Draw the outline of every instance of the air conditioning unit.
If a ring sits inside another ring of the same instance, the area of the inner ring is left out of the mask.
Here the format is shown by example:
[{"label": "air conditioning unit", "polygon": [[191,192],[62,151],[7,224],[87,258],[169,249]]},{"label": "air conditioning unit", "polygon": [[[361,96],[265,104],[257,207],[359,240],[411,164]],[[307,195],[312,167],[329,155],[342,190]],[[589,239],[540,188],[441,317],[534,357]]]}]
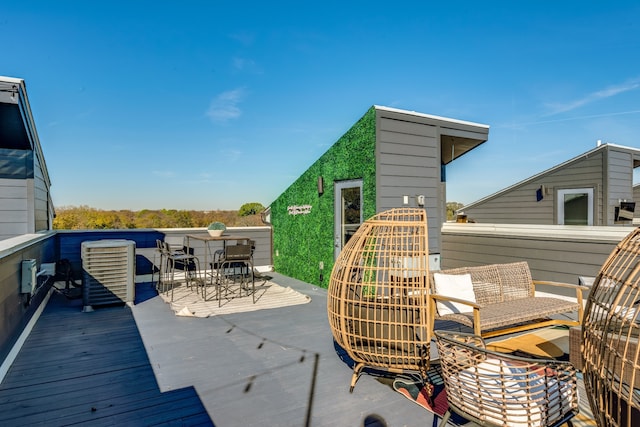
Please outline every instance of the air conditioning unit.
[{"label": "air conditioning unit", "polygon": [[81,243],[81,253],[83,273],[83,311],[92,311],[93,306],[121,303],[133,303],[135,298],[135,242],[128,240],[100,240],[98,241],[86,241]]}]

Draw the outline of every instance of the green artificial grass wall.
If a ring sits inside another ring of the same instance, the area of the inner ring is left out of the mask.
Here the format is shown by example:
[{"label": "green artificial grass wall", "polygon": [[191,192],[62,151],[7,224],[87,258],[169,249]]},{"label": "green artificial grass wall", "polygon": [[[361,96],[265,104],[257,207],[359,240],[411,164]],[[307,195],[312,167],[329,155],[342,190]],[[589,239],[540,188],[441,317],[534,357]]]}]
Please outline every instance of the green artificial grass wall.
[{"label": "green artificial grass wall", "polygon": [[[362,203],[363,221],[375,214],[376,186],[375,154],[376,146],[376,107],[371,107],[363,117],[271,204],[271,221],[273,232],[273,251],[274,269],[283,274],[322,287],[327,287],[334,262],[334,181],[363,179],[363,198]],[[324,179],[324,194],[318,195],[318,176]],[[299,207],[300,213],[294,215],[290,213],[290,207]],[[324,269],[320,270],[320,262],[324,263]]]}]

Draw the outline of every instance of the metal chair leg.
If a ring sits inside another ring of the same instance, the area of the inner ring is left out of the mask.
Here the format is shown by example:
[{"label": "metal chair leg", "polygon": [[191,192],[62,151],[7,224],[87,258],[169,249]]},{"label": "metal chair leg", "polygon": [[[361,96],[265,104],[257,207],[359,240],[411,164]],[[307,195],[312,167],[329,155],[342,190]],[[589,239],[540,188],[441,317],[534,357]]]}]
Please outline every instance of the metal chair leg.
[{"label": "metal chair leg", "polygon": [[[447,410],[447,411],[442,418],[442,420],[440,424],[441,427],[445,427],[451,415],[451,411],[449,410]],[[434,416],[436,416],[435,414]]]}]

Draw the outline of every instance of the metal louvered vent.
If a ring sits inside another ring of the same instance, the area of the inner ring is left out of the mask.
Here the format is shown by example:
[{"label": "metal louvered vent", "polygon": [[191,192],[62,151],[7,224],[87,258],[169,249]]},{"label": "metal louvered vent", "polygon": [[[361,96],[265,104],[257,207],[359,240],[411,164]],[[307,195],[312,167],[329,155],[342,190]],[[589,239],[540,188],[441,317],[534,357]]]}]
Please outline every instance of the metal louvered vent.
[{"label": "metal louvered vent", "polygon": [[120,303],[133,303],[135,296],[135,242],[127,240],[100,240],[98,241],[84,241],[81,246],[81,253],[83,269],[83,311],[92,311],[92,305],[104,305]]}]

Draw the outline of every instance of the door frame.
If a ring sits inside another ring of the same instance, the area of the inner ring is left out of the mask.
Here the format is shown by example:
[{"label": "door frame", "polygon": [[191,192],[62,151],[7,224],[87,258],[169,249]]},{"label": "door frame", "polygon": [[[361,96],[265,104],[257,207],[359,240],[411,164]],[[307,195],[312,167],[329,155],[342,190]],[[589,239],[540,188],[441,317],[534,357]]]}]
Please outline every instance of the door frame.
[{"label": "door frame", "polygon": [[359,188],[360,192],[360,215],[358,227],[363,223],[363,179],[351,179],[353,180],[335,181],[334,184],[334,261],[337,259],[344,246],[343,219],[343,209],[342,190],[350,188]]},{"label": "door frame", "polygon": [[587,194],[587,225],[591,226],[594,225],[594,189],[590,187],[585,188],[562,188],[557,190],[557,224],[564,225],[564,210],[565,206],[564,199],[564,195],[579,194]]}]

